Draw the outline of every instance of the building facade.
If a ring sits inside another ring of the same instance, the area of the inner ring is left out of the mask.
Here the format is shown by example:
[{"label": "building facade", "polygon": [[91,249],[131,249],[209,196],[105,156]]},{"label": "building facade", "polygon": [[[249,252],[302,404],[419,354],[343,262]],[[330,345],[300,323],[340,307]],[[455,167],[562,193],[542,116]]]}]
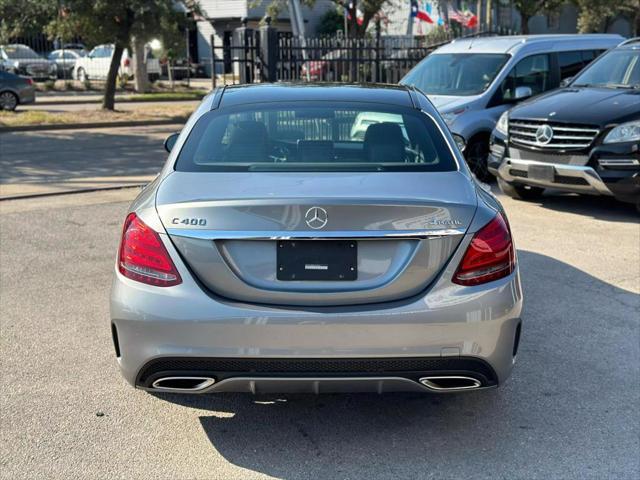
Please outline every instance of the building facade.
[{"label": "building facade", "polygon": [[[217,48],[230,44],[234,30],[242,25],[242,20],[246,19],[248,28],[258,28],[261,20],[265,17],[269,0],[199,0],[207,19],[197,22],[197,41],[198,63],[202,64],[207,75],[211,75],[211,36]],[[302,12],[305,24],[305,31],[308,36],[314,36],[316,28],[322,17],[329,9],[336,9],[336,4],[330,0],[317,0],[313,9],[302,6]],[[284,9],[274,21],[280,31],[291,31],[291,24],[288,9]],[[227,73],[224,61],[216,64],[216,74]],[[221,50],[216,50],[216,60],[225,60],[220,58]]]}]

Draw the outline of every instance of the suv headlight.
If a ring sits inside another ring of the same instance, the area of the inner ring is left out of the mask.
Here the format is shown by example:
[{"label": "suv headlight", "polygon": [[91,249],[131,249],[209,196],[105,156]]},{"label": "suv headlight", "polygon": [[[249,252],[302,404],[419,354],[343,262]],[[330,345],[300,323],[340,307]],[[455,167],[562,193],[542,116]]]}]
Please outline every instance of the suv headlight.
[{"label": "suv headlight", "polygon": [[500,133],[506,136],[508,136],[508,127],[509,115],[508,111],[505,111],[499,118],[495,128]]},{"label": "suv headlight", "polygon": [[627,142],[640,141],[640,121],[632,121],[630,122],[624,123],[612,129],[606,136],[603,143],[618,143]]}]

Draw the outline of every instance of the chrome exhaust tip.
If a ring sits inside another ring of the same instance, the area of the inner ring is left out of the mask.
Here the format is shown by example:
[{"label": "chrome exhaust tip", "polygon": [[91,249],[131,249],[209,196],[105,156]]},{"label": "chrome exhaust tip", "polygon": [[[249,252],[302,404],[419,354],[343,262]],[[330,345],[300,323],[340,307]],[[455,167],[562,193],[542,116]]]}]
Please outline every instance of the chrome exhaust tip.
[{"label": "chrome exhaust tip", "polygon": [[462,376],[431,376],[419,378],[419,382],[430,390],[441,392],[462,391],[480,388],[482,385],[480,381],[472,377]]},{"label": "chrome exhaust tip", "polygon": [[152,384],[152,388],[159,391],[176,392],[195,392],[203,390],[215,383],[215,379],[210,377],[184,376],[175,376],[173,377],[163,377],[154,381]]}]

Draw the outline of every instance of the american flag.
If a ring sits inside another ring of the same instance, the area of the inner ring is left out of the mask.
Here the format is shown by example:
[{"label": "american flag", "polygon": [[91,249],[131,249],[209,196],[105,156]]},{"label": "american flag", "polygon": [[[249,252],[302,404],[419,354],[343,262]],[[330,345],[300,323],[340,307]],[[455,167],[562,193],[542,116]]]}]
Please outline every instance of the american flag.
[{"label": "american flag", "polygon": [[464,14],[460,11],[455,9],[450,5],[449,4],[448,11],[448,16],[449,20],[452,20],[464,25],[467,21],[467,19]]}]

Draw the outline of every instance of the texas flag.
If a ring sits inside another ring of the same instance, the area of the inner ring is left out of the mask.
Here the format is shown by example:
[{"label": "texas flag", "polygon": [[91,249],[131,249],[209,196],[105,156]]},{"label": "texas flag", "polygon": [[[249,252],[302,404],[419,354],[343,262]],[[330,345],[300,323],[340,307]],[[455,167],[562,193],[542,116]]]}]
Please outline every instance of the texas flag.
[{"label": "texas flag", "polygon": [[[356,21],[360,27],[363,23],[364,17],[364,12],[362,12],[356,5]],[[348,20],[351,20],[351,12],[353,9],[353,2],[349,2],[347,6],[343,7],[345,8],[345,13],[347,17]]]},{"label": "texas flag", "polygon": [[434,23],[429,14],[425,11],[420,9],[419,5],[417,0],[411,0],[411,16],[419,19],[428,23]]}]

